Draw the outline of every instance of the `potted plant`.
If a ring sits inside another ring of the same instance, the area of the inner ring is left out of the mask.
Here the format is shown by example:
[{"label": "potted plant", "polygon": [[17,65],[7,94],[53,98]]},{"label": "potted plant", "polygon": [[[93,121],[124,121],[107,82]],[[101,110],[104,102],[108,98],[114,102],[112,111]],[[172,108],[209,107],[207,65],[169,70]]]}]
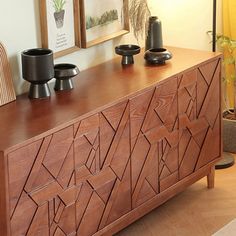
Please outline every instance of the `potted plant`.
[{"label": "potted plant", "polygon": [[52,0],[53,2],[53,6],[55,11],[54,13],[54,17],[57,28],[62,28],[64,23],[64,20],[65,10],[63,9],[65,4],[66,4],[66,1],[64,0]]},{"label": "potted plant", "polygon": [[[222,35],[217,35],[216,37],[217,41],[217,45],[222,52],[224,57],[223,62],[223,85],[224,89],[223,96],[223,102],[224,107],[223,116],[223,151],[231,153],[236,153],[236,41],[226,36]],[[231,161],[229,160],[227,161],[229,167],[235,162],[231,157]]]}]

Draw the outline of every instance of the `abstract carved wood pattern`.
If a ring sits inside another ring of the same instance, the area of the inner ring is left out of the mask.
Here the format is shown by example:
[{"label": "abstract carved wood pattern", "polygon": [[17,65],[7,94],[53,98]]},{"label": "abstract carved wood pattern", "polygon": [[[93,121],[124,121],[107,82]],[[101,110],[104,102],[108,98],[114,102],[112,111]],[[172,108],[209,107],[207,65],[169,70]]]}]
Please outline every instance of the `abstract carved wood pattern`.
[{"label": "abstract carved wood pattern", "polygon": [[178,103],[180,131],[179,152],[179,175],[181,179],[189,175],[204,165],[205,165],[219,156],[221,151],[220,136],[220,116],[221,118],[220,109],[220,85],[219,81],[220,75],[220,66],[221,68],[220,60],[215,61],[204,65],[197,69],[183,75],[179,80],[178,95],[179,100]]},{"label": "abstract carved wood pattern", "polygon": [[131,137],[135,137],[132,132],[137,133],[136,128],[138,126],[140,130],[136,138],[134,147],[131,154],[132,182],[133,200],[132,198],[133,207],[136,207],[153,197],[165,188],[178,181],[178,152],[177,148],[178,140],[177,92],[177,78],[173,78],[170,82],[165,83],[158,87],[154,91],[150,91],[131,100],[131,124],[133,124],[133,130],[131,129]]},{"label": "abstract carved wood pattern", "polygon": [[12,152],[8,155],[10,210],[11,236],[42,236],[70,236],[74,235],[85,236],[93,235],[120,218],[148,201],[218,157],[220,153],[220,82],[220,62],[217,60],[173,78],[136,96],[119,103],[59,131]]},{"label": "abstract carved wood pattern", "polygon": [[11,236],[28,235],[73,235],[76,231],[75,218],[70,217],[75,215],[75,200],[79,190],[75,185],[74,168],[73,139],[73,125],[43,139],[29,145],[21,148],[14,152],[9,154],[8,162],[9,168],[9,180],[11,223]]}]

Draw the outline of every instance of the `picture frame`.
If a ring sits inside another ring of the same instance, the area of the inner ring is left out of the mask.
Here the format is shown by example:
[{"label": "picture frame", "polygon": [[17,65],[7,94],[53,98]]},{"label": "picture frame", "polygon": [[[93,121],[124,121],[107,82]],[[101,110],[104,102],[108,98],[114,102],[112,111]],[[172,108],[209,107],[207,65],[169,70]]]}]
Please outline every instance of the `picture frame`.
[{"label": "picture frame", "polygon": [[81,44],[82,48],[87,48],[119,36],[129,33],[130,29],[129,24],[128,10],[126,6],[128,5],[128,0],[80,0],[81,32]]},{"label": "picture frame", "polygon": [[4,105],[13,101],[16,100],[16,96],[13,84],[11,71],[10,66],[7,55],[6,51],[2,43],[0,41],[0,106]]},{"label": "picture frame", "polygon": [[41,31],[42,48],[47,48],[51,49],[54,53],[54,58],[60,57],[73,52],[79,50],[80,46],[80,13],[79,0],[39,0],[40,13]]}]

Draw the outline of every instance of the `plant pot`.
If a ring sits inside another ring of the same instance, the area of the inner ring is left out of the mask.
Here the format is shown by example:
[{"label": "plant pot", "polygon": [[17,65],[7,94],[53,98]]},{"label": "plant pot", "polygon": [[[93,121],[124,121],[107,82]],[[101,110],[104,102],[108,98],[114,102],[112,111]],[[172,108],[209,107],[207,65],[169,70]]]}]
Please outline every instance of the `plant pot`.
[{"label": "plant pot", "polygon": [[[234,165],[234,156],[230,153],[236,153],[236,120],[231,118],[233,118],[233,116],[229,117],[230,112],[227,110],[223,112],[223,123],[222,121],[223,129],[223,151],[223,156],[221,160],[217,163],[216,162],[215,168],[218,169],[222,169],[230,167],[233,165]],[[233,113],[233,109],[229,111]]]},{"label": "plant pot", "polygon": [[64,24],[64,20],[65,10],[61,10],[60,12],[54,12],[55,23],[56,23],[57,28],[62,28]]},{"label": "plant pot", "polygon": [[[228,111],[224,111],[223,114],[223,150],[226,152],[236,153],[236,120],[230,119],[226,117],[229,115],[229,111]],[[232,112],[233,112],[233,108],[232,110],[229,110]]]},{"label": "plant pot", "polygon": [[22,72],[23,78],[27,81],[31,83],[29,94],[29,98],[42,98],[49,97],[50,95],[50,91],[47,82],[53,78],[54,76],[54,71],[53,54],[52,50],[48,49],[38,48],[34,48],[36,49],[32,49],[26,50],[21,53],[22,67]]}]

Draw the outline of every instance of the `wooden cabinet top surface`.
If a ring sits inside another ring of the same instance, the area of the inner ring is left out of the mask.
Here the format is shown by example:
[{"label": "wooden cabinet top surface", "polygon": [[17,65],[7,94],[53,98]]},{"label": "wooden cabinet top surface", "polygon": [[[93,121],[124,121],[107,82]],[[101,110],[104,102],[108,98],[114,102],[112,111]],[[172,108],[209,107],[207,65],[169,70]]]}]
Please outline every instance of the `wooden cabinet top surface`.
[{"label": "wooden cabinet top surface", "polygon": [[168,48],[173,54],[173,58],[162,66],[151,66],[146,64],[143,58],[144,53],[142,52],[134,58],[136,64],[125,67],[120,66],[121,58],[117,57],[112,60],[81,72],[77,77],[73,79],[75,89],[68,92],[64,92],[56,93],[51,90],[52,94],[50,99],[36,100],[29,100],[26,94],[17,97],[17,100],[4,106],[0,107],[0,151],[9,151],[29,141],[32,141],[60,129],[103,109],[127,98],[135,95],[144,90],[152,87],[178,74],[221,56],[219,53],[206,52],[188,49],[169,47]]}]

